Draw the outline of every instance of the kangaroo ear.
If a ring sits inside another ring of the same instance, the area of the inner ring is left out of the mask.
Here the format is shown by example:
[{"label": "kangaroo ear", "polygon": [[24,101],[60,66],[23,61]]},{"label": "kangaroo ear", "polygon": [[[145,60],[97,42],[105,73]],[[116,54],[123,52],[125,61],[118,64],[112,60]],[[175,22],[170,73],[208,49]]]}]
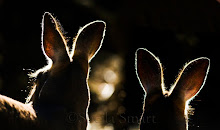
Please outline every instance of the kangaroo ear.
[{"label": "kangaroo ear", "polygon": [[54,63],[61,60],[65,60],[68,59],[68,55],[66,49],[65,40],[62,34],[57,21],[55,19],[50,13],[46,12],[43,17],[42,22],[42,46],[45,56],[49,57]]},{"label": "kangaroo ear", "polygon": [[90,61],[97,52],[101,46],[102,42],[105,32],[106,25],[105,22],[101,21],[95,21],[86,25],[81,29],[79,31],[75,40],[76,40],[75,47],[74,56],[77,56],[84,57]]},{"label": "kangaroo ear", "polygon": [[179,76],[176,81],[176,85],[172,93],[172,95],[178,96],[179,97],[186,101],[193,98],[193,97],[197,95],[202,88],[205,82],[209,69],[210,64],[210,60],[207,58],[202,57],[194,60],[185,65],[183,69],[180,73]]},{"label": "kangaroo ear", "polygon": [[157,58],[149,51],[145,49],[138,49],[136,52],[136,73],[139,80],[142,85],[142,86],[147,94],[158,92],[161,94],[162,94],[162,90],[163,76],[162,67],[160,62],[158,58]]}]

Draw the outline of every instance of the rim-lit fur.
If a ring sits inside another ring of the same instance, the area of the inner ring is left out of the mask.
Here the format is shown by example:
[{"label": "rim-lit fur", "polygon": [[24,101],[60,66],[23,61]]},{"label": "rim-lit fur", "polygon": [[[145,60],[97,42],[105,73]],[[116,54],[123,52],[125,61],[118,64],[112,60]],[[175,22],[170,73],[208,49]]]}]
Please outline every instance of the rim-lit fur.
[{"label": "rim-lit fur", "polygon": [[27,99],[26,104],[22,103],[0,94],[0,114],[1,128],[10,129],[20,129],[24,130],[27,129],[64,130],[85,130],[89,121],[88,114],[88,110],[90,99],[90,94],[87,81],[88,79],[89,67],[89,63],[98,51],[101,46],[105,32],[105,22],[98,20],[90,23],[81,28],[73,41],[73,48],[67,48],[67,39],[64,35],[64,32],[59,22],[47,11],[43,16],[42,23],[42,50],[48,62],[48,65],[34,72],[29,75],[35,82],[28,98]]},{"label": "rim-lit fur", "polygon": [[188,129],[188,118],[189,102],[197,95],[204,85],[206,80],[210,65],[210,60],[205,57],[198,58],[187,63],[179,73],[177,78],[174,83],[169,90],[166,90],[164,83],[163,73],[163,69],[159,59],[152,53],[144,48],[137,49],[135,63],[136,69],[136,73],[139,81],[142,87],[145,92],[145,98],[143,106],[143,112],[142,116],[140,120],[141,123],[140,128],[144,130],[146,129],[159,130],[184,130]]}]

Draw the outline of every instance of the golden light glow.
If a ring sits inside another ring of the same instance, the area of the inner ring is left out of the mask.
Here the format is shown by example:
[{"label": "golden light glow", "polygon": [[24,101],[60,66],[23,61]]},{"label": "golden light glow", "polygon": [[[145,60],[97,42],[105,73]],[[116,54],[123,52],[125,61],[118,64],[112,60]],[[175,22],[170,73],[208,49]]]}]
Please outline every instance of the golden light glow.
[{"label": "golden light glow", "polygon": [[101,85],[100,83],[99,90],[99,98],[98,96],[99,100],[103,101],[101,100],[104,100],[109,99],[112,95],[114,92],[115,88],[112,84],[102,83]]},{"label": "golden light glow", "polygon": [[109,83],[113,83],[113,82],[117,81],[117,77],[116,73],[112,70],[111,69],[107,69],[104,74],[104,80]]},{"label": "golden light glow", "polygon": [[[97,107],[97,111],[94,112],[90,114],[90,122],[87,130],[114,130],[114,117],[113,113],[117,112],[122,113],[126,110],[125,109],[120,103],[121,100],[117,99],[127,96],[126,95],[125,91],[124,94],[121,89],[122,89],[123,74],[123,58],[118,55],[111,54],[111,55],[104,53],[97,63],[99,63],[90,67],[92,68],[89,79],[89,84],[90,90],[93,95],[93,99],[92,101],[99,105]],[[97,56],[95,60],[99,59],[98,58]]]},{"label": "golden light glow", "polygon": [[89,79],[89,84],[91,92],[95,93],[96,94],[99,101],[103,101],[107,100],[111,97],[119,83],[122,81],[122,70],[123,62],[122,58],[116,55],[113,55],[113,56],[106,58],[103,62],[98,64],[94,67],[91,68],[93,68]]},{"label": "golden light glow", "polygon": [[109,124],[105,126],[101,126],[101,124],[96,122],[91,122],[93,123],[89,123],[87,127],[87,130],[114,130],[113,126],[110,124]]}]

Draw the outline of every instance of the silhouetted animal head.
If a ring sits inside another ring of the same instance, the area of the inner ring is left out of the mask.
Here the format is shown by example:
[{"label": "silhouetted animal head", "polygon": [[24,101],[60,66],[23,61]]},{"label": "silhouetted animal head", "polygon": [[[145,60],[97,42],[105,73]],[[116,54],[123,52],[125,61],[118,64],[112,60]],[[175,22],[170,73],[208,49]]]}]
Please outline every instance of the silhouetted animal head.
[{"label": "silhouetted animal head", "polygon": [[205,82],[208,72],[210,64],[210,60],[208,58],[202,57],[194,60],[186,64],[180,72],[175,82],[169,91],[165,89],[163,77],[163,69],[159,59],[155,57],[152,53],[145,49],[138,49],[136,53],[136,70],[138,78],[145,92],[146,92],[144,104],[144,116],[142,116],[142,120],[141,129],[158,130],[184,130],[188,129],[188,105],[191,100],[197,95],[202,88]]},{"label": "silhouetted animal head", "polygon": [[32,76],[37,78],[36,83],[36,89],[32,97],[33,106],[35,110],[38,117],[43,120],[53,128],[58,129],[76,129],[78,130],[83,129],[85,130],[87,125],[88,119],[88,115],[87,115],[90,98],[87,82],[89,67],[89,63],[101,46],[104,35],[105,29],[105,23],[102,21],[95,21],[88,24],[81,28],[76,36],[73,41],[73,48],[69,49],[67,46],[67,42],[62,32],[61,25],[50,13],[46,12],[43,17],[42,24],[42,50],[48,61],[48,65],[42,69],[37,70]]}]

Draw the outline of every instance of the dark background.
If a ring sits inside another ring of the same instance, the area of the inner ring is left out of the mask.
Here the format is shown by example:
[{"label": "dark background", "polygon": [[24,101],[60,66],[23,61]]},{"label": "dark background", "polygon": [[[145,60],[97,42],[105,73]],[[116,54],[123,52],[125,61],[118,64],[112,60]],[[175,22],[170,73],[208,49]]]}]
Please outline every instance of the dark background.
[{"label": "dark background", "polygon": [[[219,57],[220,29],[220,3],[214,0],[184,0],[180,1],[174,0],[159,0],[155,1],[145,0],[104,0],[98,0],[94,1],[90,0],[75,0],[69,1],[65,0],[59,1],[31,1],[27,2],[4,0],[0,0],[0,93],[8,96],[23,102],[25,101],[25,97],[28,93],[27,88],[29,79],[27,75],[28,71],[22,69],[38,69],[47,64],[41,49],[41,24],[42,16],[46,10],[57,16],[63,26],[64,30],[68,32],[67,36],[71,37],[75,36],[79,28],[88,23],[95,20],[102,20],[106,22],[107,26],[107,30],[100,53],[105,52],[121,56],[124,60],[124,80],[121,85],[127,94],[122,103],[126,109],[125,116],[140,116],[143,99],[143,91],[140,86],[136,77],[134,65],[135,54],[136,48],[146,48],[159,57],[164,67],[165,82],[167,86],[172,84],[181,67],[187,62],[199,57],[207,57],[211,59],[211,64],[209,73],[204,87],[199,94],[191,104],[195,109],[194,116],[191,117],[189,124],[191,130],[205,130],[218,128],[219,118],[219,87],[218,83],[220,70],[219,71],[220,61]],[[94,109],[95,105],[91,105],[91,110]]]}]

